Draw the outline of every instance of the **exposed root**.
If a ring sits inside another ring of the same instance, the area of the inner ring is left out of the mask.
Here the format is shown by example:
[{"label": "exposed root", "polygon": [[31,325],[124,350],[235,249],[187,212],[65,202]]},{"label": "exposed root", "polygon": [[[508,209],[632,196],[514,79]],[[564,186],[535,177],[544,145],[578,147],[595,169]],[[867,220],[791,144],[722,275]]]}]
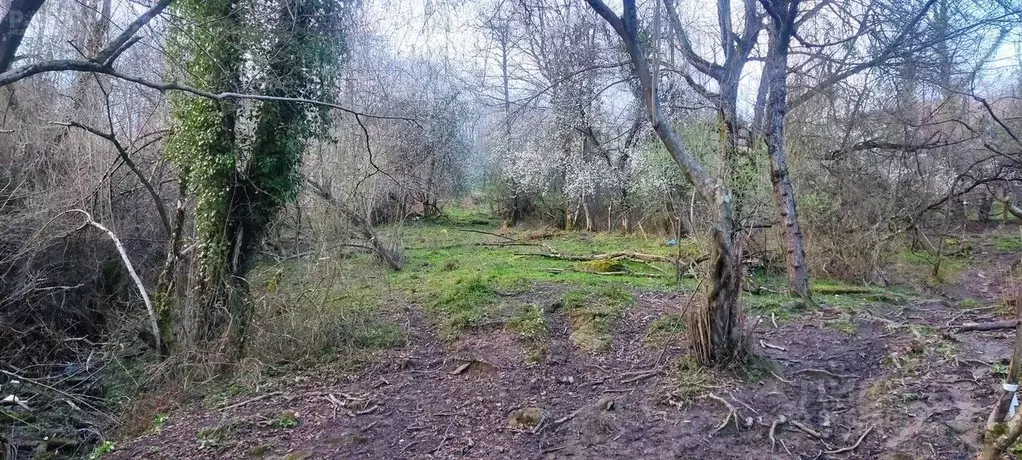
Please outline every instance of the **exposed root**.
[{"label": "exposed root", "polygon": [[[742,419],[739,412],[737,410],[730,402],[725,399],[718,396],[713,393],[709,393],[705,396],[721,403],[728,409],[728,413],[724,419],[715,429],[712,434],[716,434],[722,430],[733,420],[737,429],[740,429],[739,421]],[[750,424],[751,418],[745,421],[747,428]]]}]

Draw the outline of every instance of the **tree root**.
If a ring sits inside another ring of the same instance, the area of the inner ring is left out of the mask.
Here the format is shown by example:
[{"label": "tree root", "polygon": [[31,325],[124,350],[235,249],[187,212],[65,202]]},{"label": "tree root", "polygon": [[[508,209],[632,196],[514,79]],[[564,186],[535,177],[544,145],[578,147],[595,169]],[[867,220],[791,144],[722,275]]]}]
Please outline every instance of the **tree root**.
[{"label": "tree root", "polygon": [[[736,428],[740,429],[739,421],[743,418],[734,406],[727,400],[718,396],[713,393],[709,393],[705,396],[719,402],[727,408],[729,412],[721,423],[715,429],[712,434],[716,434],[725,428],[733,419],[735,424]],[[746,427],[751,426],[751,418],[744,420]]]}]

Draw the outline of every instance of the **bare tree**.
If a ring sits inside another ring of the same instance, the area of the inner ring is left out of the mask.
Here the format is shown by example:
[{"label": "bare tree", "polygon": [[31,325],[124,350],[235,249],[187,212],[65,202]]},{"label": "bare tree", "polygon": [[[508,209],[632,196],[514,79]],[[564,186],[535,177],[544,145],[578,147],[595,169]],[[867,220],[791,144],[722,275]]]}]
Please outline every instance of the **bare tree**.
[{"label": "bare tree", "polygon": [[723,177],[711,177],[702,164],[690,153],[660,106],[654,77],[644,48],[638,37],[640,26],[634,0],[624,0],[624,13],[619,17],[601,0],[587,0],[590,6],[611,25],[624,44],[634,66],[642,89],[643,102],[648,111],[648,116],[656,133],[688,179],[712,210],[713,220],[709,244],[710,252],[706,303],[693,311],[690,321],[691,336],[698,361],[705,365],[719,365],[741,359],[747,349],[741,334],[742,312],[740,301],[742,274],[735,239],[734,219],[731,192]]}]

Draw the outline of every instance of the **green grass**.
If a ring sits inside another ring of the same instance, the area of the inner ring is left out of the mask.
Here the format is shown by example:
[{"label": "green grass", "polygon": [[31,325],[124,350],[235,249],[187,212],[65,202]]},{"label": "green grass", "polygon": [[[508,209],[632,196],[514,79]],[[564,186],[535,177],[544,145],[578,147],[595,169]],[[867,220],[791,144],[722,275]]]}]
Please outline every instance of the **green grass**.
[{"label": "green grass", "polygon": [[925,278],[927,283],[931,285],[941,285],[954,280],[957,275],[968,267],[971,262],[971,257],[966,253],[956,253],[951,250],[954,248],[945,248],[950,254],[945,254],[939,258],[940,266],[937,275],[933,275],[933,268],[938,259],[936,251],[920,250],[913,251],[906,247],[896,253],[894,257],[894,263],[899,270],[917,274]]},{"label": "green grass", "polygon": [[519,339],[525,343],[528,347],[526,359],[527,364],[536,364],[541,362],[547,351],[548,328],[543,309],[532,304],[520,307],[517,312],[510,316],[505,323],[506,327],[516,333]]},{"label": "green grass", "polygon": [[997,252],[1004,253],[1012,253],[1022,251],[1022,236],[1017,235],[1013,236],[1001,235],[994,238],[994,246]]},{"label": "green grass", "polygon": [[[499,229],[478,214],[466,215],[456,210],[447,219],[415,221],[386,231],[399,235],[404,244],[407,263],[404,270],[389,274],[389,281],[411,300],[421,304],[436,324],[441,336],[448,340],[454,340],[463,329],[485,322],[497,321],[508,315],[501,301],[504,297],[527,292],[538,284],[557,284],[598,289],[673,291],[694,287],[694,280],[684,279],[678,284],[672,264],[616,261],[612,270],[594,269],[590,264],[544,257],[535,254],[554,252],[565,255],[588,256],[624,250],[667,256],[675,256],[679,247],[665,245],[660,238],[647,239],[637,235],[594,234],[581,232],[512,231],[496,236],[479,232],[497,233]],[[687,257],[699,253],[698,245],[692,241],[681,241],[682,254]],[[608,271],[633,273],[637,275],[601,274]]]},{"label": "green grass", "polygon": [[616,286],[610,286],[599,288],[574,288],[565,295],[563,301],[563,307],[570,321],[572,330],[569,339],[574,345],[585,351],[595,354],[609,351],[611,347],[611,333],[615,324],[626,307],[635,302],[632,294],[626,289]]},{"label": "green grass", "polygon": [[647,343],[657,346],[679,341],[683,337],[687,327],[685,316],[681,313],[667,313],[650,323],[646,330],[645,339]]},{"label": "green grass", "polygon": [[[903,304],[911,297],[911,293],[877,287],[852,284],[836,280],[821,279],[811,281],[811,289],[814,303],[826,306],[850,308],[866,308],[878,303],[893,304]],[[807,306],[785,294],[785,280],[777,276],[761,276],[749,281],[755,281],[758,285],[767,287],[768,292],[757,294],[745,293],[743,300],[753,314],[773,318],[779,321],[789,319],[805,311]]]}]

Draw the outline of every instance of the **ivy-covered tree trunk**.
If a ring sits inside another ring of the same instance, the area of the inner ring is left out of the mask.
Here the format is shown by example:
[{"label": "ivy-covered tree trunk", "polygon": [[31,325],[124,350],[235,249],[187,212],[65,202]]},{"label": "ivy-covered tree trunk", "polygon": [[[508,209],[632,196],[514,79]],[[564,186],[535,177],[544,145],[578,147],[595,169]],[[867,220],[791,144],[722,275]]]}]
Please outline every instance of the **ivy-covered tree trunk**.
[{"label": "ivy-covered tree trunk", "polygon": [[[168,155],[179,167],[181,181],[192,197],[199,278],[196,291],[191,300],[195,306],[195,326],[187,328],[195,335],[190,340],[194,342],[205,342],[221,337],[231,321],[227,309],[231,296],[226,263],[231,244],[226,231],[228,217],[229,191],[236,180],[238,155],[235,131],[239,110],[233,102],[178,95],[172,101],[172,115],[175,133],[168,146]],[[176,12],[182,19],[180,33],[172,43],[172,51],[183,59],[185,72],[203,89],[213,92],[237,91],[240,85],[242,61],[241,35],[243,12],[239,3],[232,0],[186,0],[174,3]],[[163,297],[161,308],[172,308],[171,299]]]},{"label": "ivy-covered tree trunk", "polygon": [[[331,0],[273,0],[246,4],[228,0],[189,0],[177,4],[184,34],[174,50],[183,57],[187,73],[209,92],[241,92],[243,88],[283,100],[263,101],[241,112],[239,105],[229,101],[187,97],[174,100],[175,134],[169,151],[181,170],[181,178],[194,200],[195,233],[199,251],[198,316],[197,339],[204,342],[225,338],[234,359],[244,355],[252,306],[248,298],[248,276],[255,266],[266,229],[282,208],[297,197],[300,184],[299,169],[305,143],[315,135],[321,118],[311,105],[287,100],[300,98],[329,101],[336,61],[340,58],[341,28],[337,22],[344,4]],[[261,13],[246,21],[246,14],[256,9]],[[272,10],[269,20],[261,15]],[[251,67],[259,71],[241,73]],[[240,124],[255,129],[239,129]]]}]

